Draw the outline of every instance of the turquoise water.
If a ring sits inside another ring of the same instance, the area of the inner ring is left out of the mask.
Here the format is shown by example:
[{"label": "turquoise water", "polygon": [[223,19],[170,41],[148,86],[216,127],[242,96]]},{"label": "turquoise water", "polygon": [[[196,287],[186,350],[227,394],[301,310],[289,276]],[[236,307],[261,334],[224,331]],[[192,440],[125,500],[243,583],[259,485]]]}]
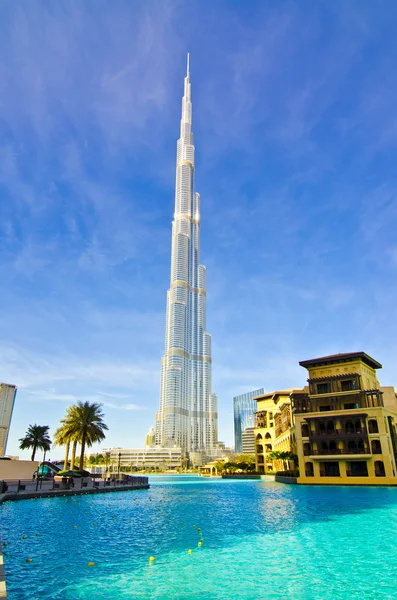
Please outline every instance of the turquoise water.
[{"label": "turquoise water", "polygon": [[[397,488],[304,487],[257,481],[225,481],[187,477],[153,477],[150,490],[8,503],[0,507],[0,529],[3,541],[7,542],[4,556],[9,599],[99,600],[130,599],[224,600],[237,599],[257,600],[292,599],[296,600],[381,599],[397,598]],[[203,544],[198,546],[200,536],[197,528],[201,528]],[[157,559],[151,565],[148,560],[151,555]],[[87,567],[89,560],[96,566]]]}]

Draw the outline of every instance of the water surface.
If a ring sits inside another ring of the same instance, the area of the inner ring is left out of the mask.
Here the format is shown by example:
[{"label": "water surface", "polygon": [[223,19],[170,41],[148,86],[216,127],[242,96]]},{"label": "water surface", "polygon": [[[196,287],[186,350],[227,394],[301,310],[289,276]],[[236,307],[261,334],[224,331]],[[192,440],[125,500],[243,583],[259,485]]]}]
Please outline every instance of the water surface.
[{"label": "water surface", "polygon": [[[152,478],[150,490],[47,499],[7,503],[0,507],[0,529],[3,541],[7,542],[4,556],[9,600],[36,599],[72,600],[154,599],[159,600],[228,599],[266,600],[275,599],[336,600],[397,598],[397,488],[294,486],[258,481],[236,481],[174,476]],[[149,556],[157,559],[150,565]],[[87,567],[92,560],[96,566]]]}]

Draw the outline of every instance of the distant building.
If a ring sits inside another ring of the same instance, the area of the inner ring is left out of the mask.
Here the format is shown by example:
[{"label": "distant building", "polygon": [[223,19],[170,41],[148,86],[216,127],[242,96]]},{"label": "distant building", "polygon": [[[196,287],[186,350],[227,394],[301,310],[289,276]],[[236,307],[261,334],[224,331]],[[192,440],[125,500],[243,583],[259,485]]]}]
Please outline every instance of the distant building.
[{"label": "distant building", "polygon": [[0,383],[0,457],[5,455],[9,431],[13,410],[17,387],[11,384]]},{"label": "distant building", "polygon": [[174,469],[182,466],[182,451],[180,447],[163,448],[158,446],[143,448],[112,448],[104,451],[104,455],[109,458],[109,464],[114,467],[118,465],[120,459],[120,466],[130,466],[140,468],[153,468],[161,470]]},{"label": "distant building", "polygon": [[146,448],[151,447],[155,445],[155,431],[154,427],[151,427],[145,437],[145,446]]},{"label": "distant building", "polygon": [[250,454],[254,455],[255,453],[255,440],[254,427],[248,427],[243,431],[242,436],[242,453],[245,454]]},{"label": "distant building", "polygon": [[253,398],[264,393],[264,389],[262,388],[237,396],[233,398],[234,412],[234,422],[235,444],[235,450],[238,454],[242,452],[242,434],[247,427],[253,427],[255,419],[254,414],[257,409],[257,403]]}]

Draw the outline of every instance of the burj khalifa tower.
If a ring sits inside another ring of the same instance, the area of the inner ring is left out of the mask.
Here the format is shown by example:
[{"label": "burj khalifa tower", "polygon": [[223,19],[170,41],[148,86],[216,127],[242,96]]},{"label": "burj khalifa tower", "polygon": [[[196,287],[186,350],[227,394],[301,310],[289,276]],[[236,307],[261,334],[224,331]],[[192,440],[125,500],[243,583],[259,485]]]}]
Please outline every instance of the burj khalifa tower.
[{"label": "burj khalifa tower", "polygon": [[156,444],[163,446],[180,446],[184,452],[205,452],[210,454],[217,444],[218,429],[217,398],[212,392],[211,336],[206,330],[206,269],[200,262],[200,196],[195,191],[195,150],[192,129],[192,108],[189,58],[188,54],[182,109],[180,136],[177,142],[175,198],[174,219],[172,223],[172,241],[170,287],[167,293],[165,352],[161,362],[160,407],[156,417]]}]

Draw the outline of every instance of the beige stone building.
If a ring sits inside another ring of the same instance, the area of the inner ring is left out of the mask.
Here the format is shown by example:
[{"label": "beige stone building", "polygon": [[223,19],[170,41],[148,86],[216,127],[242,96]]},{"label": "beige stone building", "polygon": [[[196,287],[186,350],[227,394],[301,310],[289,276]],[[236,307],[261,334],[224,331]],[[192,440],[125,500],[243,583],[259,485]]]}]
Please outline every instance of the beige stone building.
[{"label": "beige stone building", "polygon": [[294,452],[295,448],[293,444],[291,428],[292,421],[290,401],[290,396],[293,389],[288,389],[279,391],[271,392],[256,397],[257,407],[255,426],[254,430],[255,438],[256,470],[263,473],[275,470],[283,470],[283,465],[282,461],[271,461],[267,456],[274,451],[289,451]]},{"label": "beige stone building", "polygon": [[258,407],[255,426],[256,467],[258,471],[284,470],[285,466],[282,461],[271,461],[268,457],[271,451],[292,452],[298,456],[299,475],[297,484],[380,485],[397,485],[397,397],[394,387],[381,387],[377,378],[377,370],[381,368],[381,364],[362,351],[322,357],[300,362],[308,371],[309,376],[306,387],[269,393],[256,398]]}]

